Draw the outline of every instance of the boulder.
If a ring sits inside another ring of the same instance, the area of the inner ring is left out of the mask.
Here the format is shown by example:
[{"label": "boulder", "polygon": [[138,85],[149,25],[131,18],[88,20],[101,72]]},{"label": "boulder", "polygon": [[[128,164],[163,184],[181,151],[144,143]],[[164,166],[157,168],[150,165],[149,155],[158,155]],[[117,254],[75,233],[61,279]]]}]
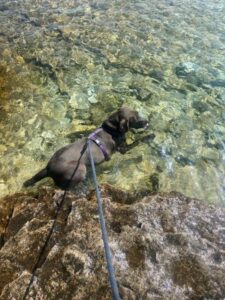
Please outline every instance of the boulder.
[{"label": "boulder", "polygon": [[[167,194],[160,193],[143,195],[126,193],[105,184],[101,189],[103,204],[115,271],[121,298],[125,300],[136,299],[222,299],[225,294],[225,250],[225,214],[224,210],[195,199],[188,198],[181,194],[175,192]],[[55,218],[58,206],[64,192],[52,188],[42,187],[36,191],[19,193],[6,197],[0,201],[1,208],[0,229],[1,240],[0,259],[0,299],[22,299],[29,284],[33,269],[39,258],[41,251],[41,257],[26,299],[69,299],[111,299],[111,292],[109,284],[100,229],[95,193],[91,191],[86,196],[68,192],[55,224],[53,232],[44,251],[43,246],[47,239]]]}]

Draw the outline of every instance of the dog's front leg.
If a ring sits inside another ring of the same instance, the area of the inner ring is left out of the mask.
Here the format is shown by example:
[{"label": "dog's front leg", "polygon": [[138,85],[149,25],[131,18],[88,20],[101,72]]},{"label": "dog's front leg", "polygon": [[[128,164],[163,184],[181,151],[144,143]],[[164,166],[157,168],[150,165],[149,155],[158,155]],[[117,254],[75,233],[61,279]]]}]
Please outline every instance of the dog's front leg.
[{"label": "dog's front leg", "polygon": [[131,144],[126,144],[126,142],[125,142],[117,148],[117,151],[124,155],[126,152],[137,146],[140,142],[144,143],[148,143],[154,140],[155,136],[155,134],[153,133],[145,136],[143,136],[136,140]]}]

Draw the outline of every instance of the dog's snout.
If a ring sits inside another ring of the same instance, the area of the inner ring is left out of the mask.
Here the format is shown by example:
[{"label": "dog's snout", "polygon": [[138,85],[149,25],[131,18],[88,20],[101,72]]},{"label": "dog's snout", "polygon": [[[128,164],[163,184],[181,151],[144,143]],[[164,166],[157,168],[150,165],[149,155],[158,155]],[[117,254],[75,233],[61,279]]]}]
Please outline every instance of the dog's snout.
[{"label": "dog's snout", "polygon": [[142,128],[146,129],[147,128],[149,124],[148,120],[145,119],[141,117],[139,117],[137,123],[135,127],[138,128]]},{"label": "dog's snout", "polygon": [[145,131],[149,126],[149,123],[147,122],[143,128],[144,128]]}]

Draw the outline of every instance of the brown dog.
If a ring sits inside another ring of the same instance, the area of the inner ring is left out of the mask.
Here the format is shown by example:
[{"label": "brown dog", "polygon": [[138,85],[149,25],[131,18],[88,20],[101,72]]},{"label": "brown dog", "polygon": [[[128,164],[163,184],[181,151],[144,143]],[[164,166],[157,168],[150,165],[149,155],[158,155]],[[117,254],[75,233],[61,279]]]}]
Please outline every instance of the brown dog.
[{"label": "brown dog", "polygon": [[[90,149],[92,153],[95,163],[99,164],[106,160],[110,159],[110,157],[118,148],[125,139],[125,133],[131,128],[145,128],[148,124],[147,120],[141,118],[137,112],[126,107],[122,107],[117,111],[112,114],[109,118],[102,123],[102,126],[87,138],[82,138],[69,145],[66,146],[58,150],[49,161],[46,167],[24,183],[24,187],[32,186],[38,181],[46,177],[51,177],[54,181],[56,185],[65,190],[70,184],[76,184],[85,179],[86,175],[86,167],[90,165],[89,155],[87,149],[85,151],[78,165],[77,166],[81,153],[81,152],[88,139],[92,141]],[[76,167],[78,168],[73,176],[73,174]]]}]

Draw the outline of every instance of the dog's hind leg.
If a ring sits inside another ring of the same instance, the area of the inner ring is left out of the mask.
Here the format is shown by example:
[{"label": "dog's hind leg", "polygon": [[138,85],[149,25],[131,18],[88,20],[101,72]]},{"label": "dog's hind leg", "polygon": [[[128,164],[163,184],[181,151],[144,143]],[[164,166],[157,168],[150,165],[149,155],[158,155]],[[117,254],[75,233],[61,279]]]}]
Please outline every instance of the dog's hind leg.
[{"label": "dog's hind leg", "polygon": [[[54,180],[56,185],[61,188],[65,190],[65,189],[69,189],[71,185],[77,184],[85,179],[87,171],[86,170],[86,166],[83,164],[79,166],[74,175],[73,174],[74,171],[75,170],[71,168],[66,171],[62,176],[57,176],[53,177]],[[72,174],[73,176],[72,178]]]}]

